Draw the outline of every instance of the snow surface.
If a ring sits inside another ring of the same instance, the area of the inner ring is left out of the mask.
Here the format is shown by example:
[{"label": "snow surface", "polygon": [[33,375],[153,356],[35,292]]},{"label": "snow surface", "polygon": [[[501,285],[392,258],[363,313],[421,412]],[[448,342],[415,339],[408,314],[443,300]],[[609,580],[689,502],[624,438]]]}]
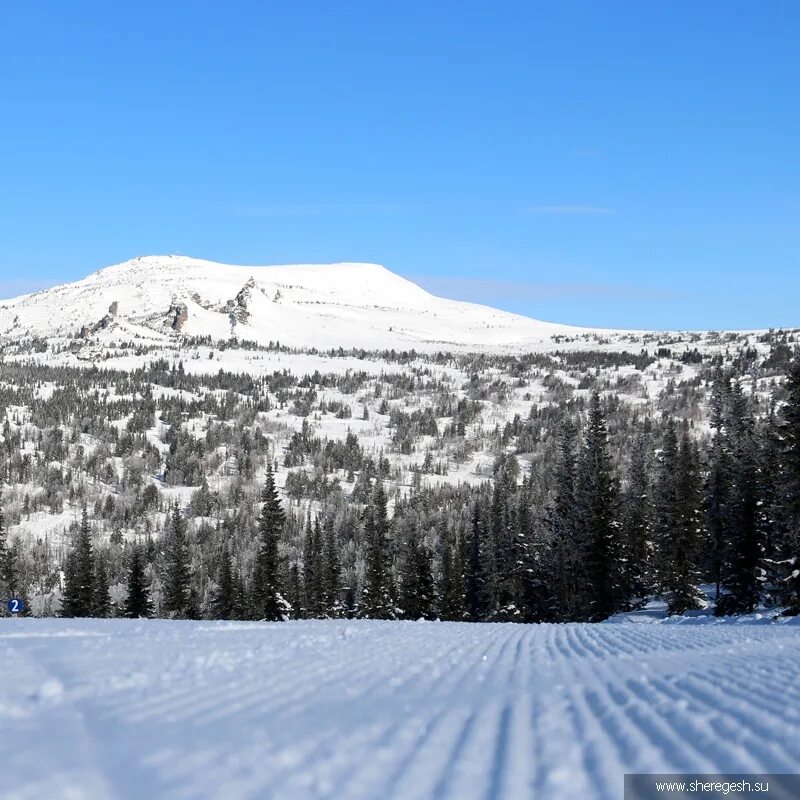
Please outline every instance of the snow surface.
[{"label": "snow surface", "polygon": [[428,799],[621,798],[624,772],[800,772],[800,626],[749,622],[662,624],[541,625],[312,621],[275,624],[104,620],[0,619],[0,649],[5,677],[0,688],[0,722],[4,743],[0,765],[0,796],[3,800],[141,798],[416,800]]},{"label": "snow surface", "polygon": [[294,347],[430,349],[497,346],[531,346],[550,340],[553,335],[581,335],[585,329],[543,322],[484,306],[439,298],[379,265],[358,263],[279,266],[233,266],[181,256],[146,256],[100,270],[79,281],[0,302],[0,333],[10,337],[37,335],[42,337],[73,336],[83,327],[100,341],[121,340],[155,342],[173,335],[174,307],[183,307],[188,314],[179,331],[192,336],[211,336],[214,341],[233,336],[267,345],[271,341]]}]

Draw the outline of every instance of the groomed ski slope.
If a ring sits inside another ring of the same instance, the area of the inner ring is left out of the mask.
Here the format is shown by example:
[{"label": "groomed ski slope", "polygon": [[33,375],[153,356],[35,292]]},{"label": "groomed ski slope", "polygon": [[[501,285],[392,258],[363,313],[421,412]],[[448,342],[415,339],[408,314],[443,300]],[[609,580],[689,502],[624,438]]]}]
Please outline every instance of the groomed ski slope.
[{"label": "groomed ski slope", "polygon": [[150,798],[334,798],[341,800],[540,798],[621,798],[624,772],[800,772],[800,626],[768,624],[489,625],[328,621],[278,624],[91,620],[0,620],[3,678],[0,693],[0,797],[5,799]]}]

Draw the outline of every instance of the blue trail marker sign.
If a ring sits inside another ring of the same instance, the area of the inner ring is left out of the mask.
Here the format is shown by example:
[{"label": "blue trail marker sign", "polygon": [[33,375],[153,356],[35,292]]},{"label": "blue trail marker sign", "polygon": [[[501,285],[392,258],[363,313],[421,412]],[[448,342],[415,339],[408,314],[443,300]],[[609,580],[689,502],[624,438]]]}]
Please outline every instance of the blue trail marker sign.
[{"label": "blue trail marker sign", "polygon": [[24,600],[17,598],[9,598],[7,602],[7,609],[9,613],[14,614],[18,614],[24,612],[25,608]]}]

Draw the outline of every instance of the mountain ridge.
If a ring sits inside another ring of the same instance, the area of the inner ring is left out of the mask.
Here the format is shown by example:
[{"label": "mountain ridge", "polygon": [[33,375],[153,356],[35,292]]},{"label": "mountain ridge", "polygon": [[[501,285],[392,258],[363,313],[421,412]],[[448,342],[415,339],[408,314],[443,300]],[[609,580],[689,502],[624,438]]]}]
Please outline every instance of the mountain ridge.
[{"label": "mountain ridge", "polygon": [[37,336],[46,338],[95,337],[101,339],[120,333],[133,336],[211,336],[213,340],[236,338],[264,344],[277,341],[295,347],[435,348],[440,347],[468,348],[533,346],[556,335],[579,335],[589,330],[541,321],[486,306],[438,297],[379,264],[363,262],[261,266],[226,264],[179,255],[138,257],[91,272],[81,279],[0,302],[0,333],[7,336]]}]

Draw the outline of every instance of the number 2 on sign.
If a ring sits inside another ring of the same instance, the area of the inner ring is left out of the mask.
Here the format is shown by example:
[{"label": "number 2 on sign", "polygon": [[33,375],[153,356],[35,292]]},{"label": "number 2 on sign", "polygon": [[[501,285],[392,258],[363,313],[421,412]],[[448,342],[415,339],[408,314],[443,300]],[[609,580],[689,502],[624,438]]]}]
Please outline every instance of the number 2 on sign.
[{"label": "number 2 on sign", "polygon": [[20,599],[16,598],[10,598],[7,603],[7,608],[10,613],[14,614],[21,613],[24,608],[24,604]]}]

